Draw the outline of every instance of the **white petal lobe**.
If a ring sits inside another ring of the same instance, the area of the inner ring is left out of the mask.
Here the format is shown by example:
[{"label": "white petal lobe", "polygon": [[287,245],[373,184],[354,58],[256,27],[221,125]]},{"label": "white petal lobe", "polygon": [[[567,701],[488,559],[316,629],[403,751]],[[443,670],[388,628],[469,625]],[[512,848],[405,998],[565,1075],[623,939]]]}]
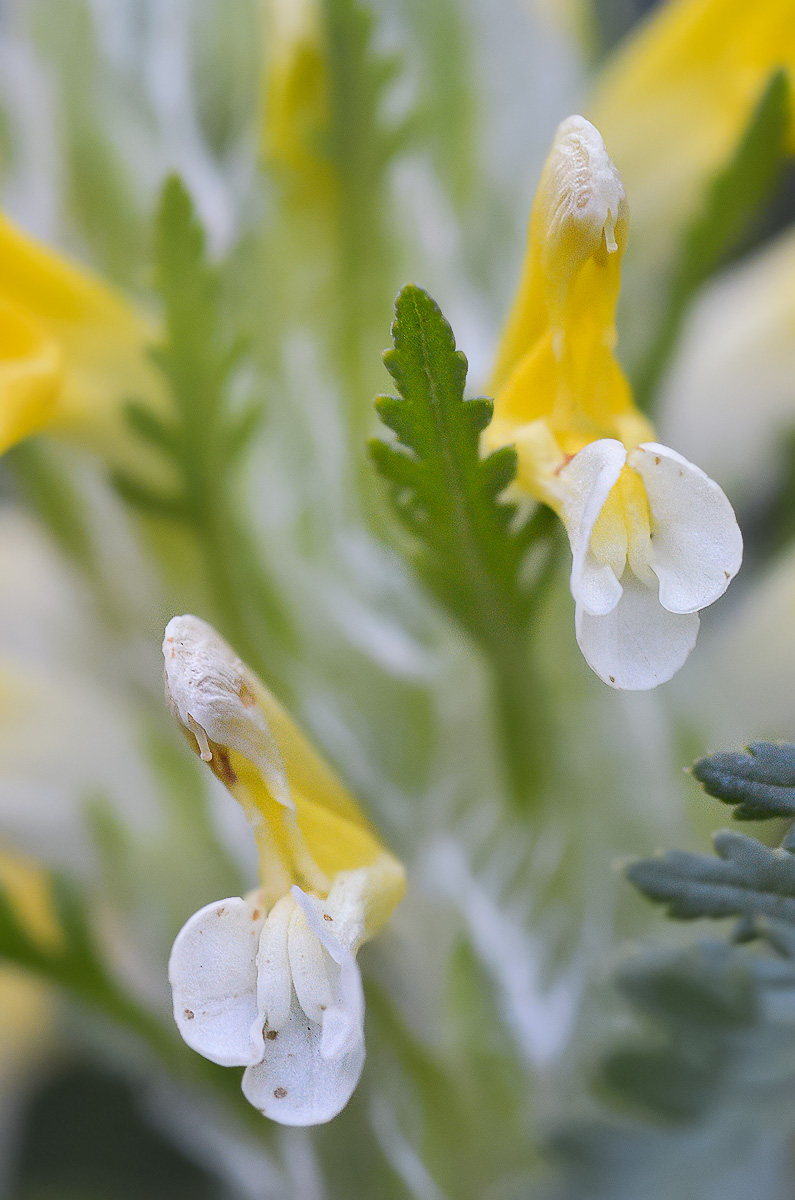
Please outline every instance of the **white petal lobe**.
[{"label": "white petal lobe", "polygon": [[332,1056],[323,1055],[321,1048],[323,1035],[321,1026],[307,1017],[294,995],[289,1018],[279,1031],[276,1039],[266,1041],[265,1057],[260,1064],[248,1067],[243,1076],[242,1089],[248,1101],[266,1116],[284,1125],[305,1126],[326,1123],[345,1107],[360,1078],[365,1056],[363,1032],[343,1053]]},{"label": "white petal lobe", "polygon": [[295,903],[290,895],[281,898],[270,911],[262,927],[256,959],[258,1011],[266,1022],[269,1030],[278,1030],[287,1021],[290,1012],[292,989],[288,951],[288,929],[291,917],[295,909]]},{"label": "white petal lobe", "polygon": [[176,938],[169,961],[169,977],[172,989],[175,1021],[183,1038],[192,1049],[219,1065],[240,1066],[259,1062],[265,1049],[258,1017],[256,956],[262,921],[250,904],[239,896],[208,904],[189,919]]},{"label": "white petal lobe", "polygon": [[573,558],[571,577],[571,590],[576,602],[591,614],[609,613],[618,602],[623,589],[610,565],[599,563],[591,552],[590,543],[595,524],[611,490],[617,482],[627,457],[625,446],[613,439],[601,439],[585,446],[559,472],[562,495],[562,515],[570,541]]},{"label": "white petal lobe", "polygon": [[575,611],[575,625],[578,644],[588,664],[603,681],[616,688],[630,690],[646,690],[668,681],[682,667],[695,643],[699,626],[698,613],[675,614],[662,607],[656,594],[627,570],[622,578],[623,594],[615,608],[607,615],[593,616],[578,604]]},{"label": "white petal lobe", "polygon": [[697,467],[669,448],[655,443],[644,443],[631,452],[628,463],[642,478],[649,501],[652,533],[651,566],[659,581],[659,601],[670,613],[693,613],[717,600],[739,569],[742,558],[742,538],[731,504],[719,486]]},{"label": "white petal lobe", "polygon": [[[336,898],[332,892],[324,905],[294,886],[292,891],[304,914],[308,926],[323,948],[329,959],[329,968],[335,967],[332,1001],[323,1013],[321,1052],[328,1060],[342,1054],[353,1053],[357,1045],[363,1042],[363,1032],[365,1005],[360,972],[354,954],[346,940],[341,939],[334,926],[344,929],[346,925],[344,909],[350,908],[350,890],[343,887]],[[350,872],[349,876],[356,877],[360,872]]]},{"label": "white petal lobe", "polygon": [[303,911],[296,905],[292,914],[288,934],[288,948],[293,985],[300,1005],[311,1020],[321,1024],[326,1011],[333,1003],[336,978],[339,974],[339,969],[309,926]]}]

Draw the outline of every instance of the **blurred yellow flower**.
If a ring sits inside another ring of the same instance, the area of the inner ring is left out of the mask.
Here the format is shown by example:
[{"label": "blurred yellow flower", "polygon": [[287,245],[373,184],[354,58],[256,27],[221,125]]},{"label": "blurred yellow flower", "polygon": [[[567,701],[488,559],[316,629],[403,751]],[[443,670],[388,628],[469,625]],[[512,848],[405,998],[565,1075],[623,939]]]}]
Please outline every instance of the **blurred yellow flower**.
[{"label": "blurred yellow flower", "polygon": [[[4,966],[0,971],[0,1094],[19,1075],[24,1073],[27,1064],[46,1053],[48,1046],[48,1032],[52,1026],[52,1009],[50,989],[39,980],[20,969]],[[31,860],[0,848],[0,889],[7,900],[14,915],[28,935],[47,951],[57,950],[62,943],[62,934],[55,915],[46,874]]]},{"label": "blurred yellow flower", "polygon": [[[795,11],[790,0],[670,0],[660,5],[626,40],[600,74],[592,99],[585,110],[607,140],[633,202],[633,238],[621,320],[625,362],[633,367],[642,358],[648,335],[665,296],[668,274],[680,248],[683,233],[700,210],[709,183],[737,148],[773,73],[783,67],[792,86],[795,82]],[[790,120],[790,150],[795,151],[795,113]]]},{"label": "blurred yellow flower", "polygon": [[0,891],[7,900],[15,917],[29,937],[47,952],[57,951],[62,943],[62,933],[56,917],[48,875],[32,860],[0,847]]},{"label": "blurred yellow flower", "polygon": [[[773,71],[783,67],[795,79],[795,13],[791,0],[668,0],[629,38],[602,72],[588,111],[610,146],[633,201],[633,210],[646,229],[678,226],[692,214],[705,183],[732,154]],[[795,121],[789,146],[795,152]]]},{"label": "blurred yellow flower", "polygon": [[186,1043],[213,1062],[245,1066],[243,1094],[265,1115],[285,1124],[306,1125],[327,1122],[345,1106],[358,1081],[364,1061],[364,999],[355,955],[362,943],[378,933],[405,891],[404,868],[382,845],[347,791],[270,693],[209,625],[195,617],[182,615],[169,622],[165,637],[166,693],[174,715],[193,746],[240,803],[254,830],[260,856],[261,886],[246,898],[234,897],[209,904],[189,920],[176,938],[169,965],[176,1023]]},{"label": "blurred yellow flower", "polygon": [[616,307],[620,283],[620,265],[628,234],[628,208],[622,181],[595,126],[577,115],[561,123],[541,177],[530,220],[528,251],[518,294],[503,337],[492,382],[495,399],[494,418],[485,435],[490,447],[514,443],[518,454],[517,486],[552,507],[566,525],[573,556],[571,580],[578,642],[589,665],[612,687],[648,689],[670,678],[682,666],[696,640],[700,610],[719,597],[739,568],[743,543],[730,505],[719,487],[694,465],[655,441],[652,427],[634,405],[628,383],[614,356]]},{"label": "blurred yellow flower", "polygon": [[122,457],[127,438],[122,417],[123,403],[129,398],[158,399],[163,391],[145,350],[153,335],[148,323],[110,288],[54,251],[36,242],[0,215],[0,320],[0,453],[32,433],[46,429],[73,438],[108,457]]},{"label": "blurred yellow flower", "polygon": [[314,190],[329,185],[330,167],[325,157],[323,143],[328,127],[328,85],[323,38],[322,10],[317,0],[267,0],[265,8],[267,71],[264,99],[263,148],[267,163],[295,186],[311,195]]}]

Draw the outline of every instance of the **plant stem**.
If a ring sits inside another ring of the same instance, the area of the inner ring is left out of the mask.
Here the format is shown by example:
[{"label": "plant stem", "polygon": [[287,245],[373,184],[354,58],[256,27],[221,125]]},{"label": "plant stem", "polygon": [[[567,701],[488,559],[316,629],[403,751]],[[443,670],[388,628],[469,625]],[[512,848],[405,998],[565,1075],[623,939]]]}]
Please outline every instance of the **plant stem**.
[{"label": "plant stem", "polygon": [[547,742],[547,722],[544,716],[541,692],[532,662],[528,632],[513,623],[495,624],[489,643],[483,646],[491,668],[494,697],[505,767],[506,782],[511,799],[517,809],[527,809],[538,796],[547,773],[546,759],[543,749]]}]

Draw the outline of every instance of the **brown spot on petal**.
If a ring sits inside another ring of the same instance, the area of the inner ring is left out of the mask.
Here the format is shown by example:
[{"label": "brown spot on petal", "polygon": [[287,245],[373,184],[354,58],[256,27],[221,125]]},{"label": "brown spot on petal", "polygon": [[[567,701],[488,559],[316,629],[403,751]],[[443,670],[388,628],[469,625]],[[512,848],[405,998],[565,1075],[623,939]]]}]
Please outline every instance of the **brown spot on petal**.
[{"label": "brown spot on petal", "polygon": [[731,579],[731,575],[728,571],[724,571],[725,578],[729,580]]},{"label": "brown spot on petal", "polygon": [[280,1086],[275,1089],[273,1093],[274,1097],[278,1099],[282,1099],[286,1097],[288,1093],[286,1088]]},{"label": "brown spot on petal", "polygon": [[244,707],[252,707],[256,705],[256,697],[245,681],[242,681],[239,691],[239,695]]},{"label": "brown spot on petal", "polygon": [[225,911],[225,906],[221,906],[216,910],[217,912],[217,916],[222,916]]},{"label": "brown spot on petal", "polygon": [[611,683],[615,683],[615,677],[611,675],[609,676],[609,680]]},{"label": "brown spot on petal", "polygon": [[660,465],[661,459],[659,456],[655,456],[655,460],[654,460],[656,465]]},{"label": "brown spot on petal", "polygon": [[210,764],[211,768],[222,783],[229,787],[237,782],[237,776],[231,765],[228,750],[224,747],[220,747],[213,744],[213,756]]},{"label": "brown spot on petal", "polygon": [[331,922],[334,918],[330,915],[326,913],[323,914],[324,920]]},{"label": "brown spot on petal", "polygon": [[255,909],[252,914],[252,921],[257,921],[260,917],[261,914],[259,909]]},{"label": "brown spot on petal", "polygon": [[278,1030],[267,1030],[265,1033],[265,1037],[269,1040],[273,1041],[277,1039],[278,1035]]},{"label": "brown spot on petal", "polygon": [[184,1016],[186,1020],[190,1020],[194,1019],[194,1015],[195,1015],[193,1011],[189,1009],[184,1009]]}]

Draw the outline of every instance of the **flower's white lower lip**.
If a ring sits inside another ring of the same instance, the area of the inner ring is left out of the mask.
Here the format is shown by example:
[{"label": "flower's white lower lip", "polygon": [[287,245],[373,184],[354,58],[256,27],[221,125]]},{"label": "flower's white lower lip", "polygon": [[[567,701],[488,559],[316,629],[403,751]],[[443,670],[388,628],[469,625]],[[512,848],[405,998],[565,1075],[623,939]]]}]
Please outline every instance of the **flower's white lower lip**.
[{"label": "flower's white lower lip", "polygon": [[[563,513],[572,548],[571,589],[576,602],[576,630],[578,642],[588,663],[609,686],[637,690],[652,688],[668,680],[680,669],[694,646],[698,630],[698,612],[722,595],[742,562],[742,538],[731,506],[721,489],[700,470],[672,450],[657,443],[642,443],[628,453],[620,443],[607,439],[587,444],[558,473],[564,490]],[[595,524],[625,464],[641,479],[648,504],[651,537],[642,543],[627,533],[630,559],[619,576],[592,553],[591,540]],[[635,560],[640,553],[648,556],[648,563]]]},{"label": "flower's white lower lip", "polygon": [[284,1124],[307,1125],[328,1121],[344,1107],[358,1081],[364,1059],[364,1003],[359,972],[353,955],[333,933],[334,917],[325,905],[296,888],[280,899],[266,915],[256,894],[246,899],[236,897],[207,905],[188,921],[176,939],[169,964],[175,1019],[183,1037],[193,1049],[218,1064],[247,1066],[242,1089],[249,1100],[266,1115]]}]

